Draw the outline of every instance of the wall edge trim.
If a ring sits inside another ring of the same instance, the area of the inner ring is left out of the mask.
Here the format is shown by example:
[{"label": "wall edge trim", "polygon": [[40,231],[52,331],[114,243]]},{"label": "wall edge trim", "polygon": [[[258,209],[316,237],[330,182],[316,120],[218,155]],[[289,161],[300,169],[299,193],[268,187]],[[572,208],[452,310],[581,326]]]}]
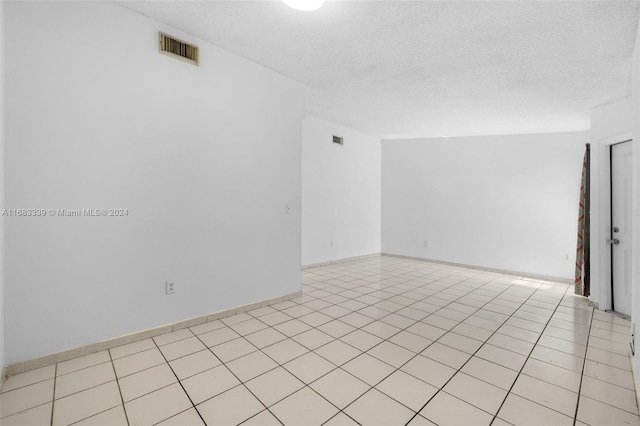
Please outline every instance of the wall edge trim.
[{"label": "wall edge trim", "polygon": [[159,326],[81,346],[15,363],[4,366],[0,382],[4,383],[5,379],[10,376],[94,353],[175,331],[249,311],[297,298],[302,295],[302,289],[298,291],[284,295],[207,314]]}]

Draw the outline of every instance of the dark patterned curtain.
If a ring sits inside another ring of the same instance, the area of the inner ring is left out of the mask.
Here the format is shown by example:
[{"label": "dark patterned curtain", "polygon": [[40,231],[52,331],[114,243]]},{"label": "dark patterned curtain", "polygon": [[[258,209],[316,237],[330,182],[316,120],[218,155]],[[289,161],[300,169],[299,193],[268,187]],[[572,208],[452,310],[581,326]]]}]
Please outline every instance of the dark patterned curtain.
[{"label": "dark patterned curtain", "polygon": [[582,176],[580,192],[578,228],[575,279],[575,294],[586,296],[590,296],[590,234],[589,236],[590,223],[589,219],[590,213],[590,145],[586,144],[582,170]]}]

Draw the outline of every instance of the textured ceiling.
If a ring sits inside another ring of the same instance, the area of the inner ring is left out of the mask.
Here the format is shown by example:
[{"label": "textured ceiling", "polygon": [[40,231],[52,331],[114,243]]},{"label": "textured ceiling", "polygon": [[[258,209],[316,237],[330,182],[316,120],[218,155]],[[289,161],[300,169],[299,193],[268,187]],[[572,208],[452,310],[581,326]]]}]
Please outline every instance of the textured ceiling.
[{"label": "textured ceiling", "polygon": [[639,1],[329,1],[318,11],[302,12],[291,9],[280,1],[136,1],[119,1],[123,6],[175,27],[293,78],[307,86],[307,114],[338,123],[371,135],[386,138],[478,135],[576,131],[589,129],[589,108],[630,95],[631,85],[631,63],[640,7]]}]

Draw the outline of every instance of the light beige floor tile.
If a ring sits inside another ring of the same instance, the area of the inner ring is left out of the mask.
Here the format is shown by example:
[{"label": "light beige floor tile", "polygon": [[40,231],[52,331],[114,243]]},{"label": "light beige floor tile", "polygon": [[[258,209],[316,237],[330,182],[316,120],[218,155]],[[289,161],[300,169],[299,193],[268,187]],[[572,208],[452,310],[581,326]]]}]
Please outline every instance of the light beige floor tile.
[{"label": "light beige floor tile", "polygon": [[471,338],[485,342],[494,332],[474,325],[465,323],[463,322],[456,326],[451,331],[465,336]]},{"label": "light beige floor tile", "polygon": [[206,347],[197,337],[192,337],[170,343],[160,347],[160,350],[168,361],[171,361],[190,354],[206,349]]},{"label": "light beige floor tile", "polygon": [[357,357],[343,365],[342,368],[353,375],[371,386],[374,386],[388,375],[394,371],[395,368],[365,353]]},{"label": "light beige floor tile", "polygon": [[424,405],[439,389],[402,371],[398,370],[393,373],[376,386],[377,389],[401,403],[414,411],[419,411]]},{"label": "light beige floor tile", "polygon": [[306,426],[320,425],[335,415],[339,410],[315,392],[309,388],[305,387],[271,407],[271,412],[286,425],[308,425]]},{"label": "light beige floor tile", "polygon": [[564,415],[558,412],[545,407],[511,393],[507,397],[502,407],[498,413],[498,417],[503,420],[514,425],[531,426],[549,425],[560,426],[573,426],[573,418]]},{"label": "light beige floor tile", "polygon": [[287,336],[279,332],[273,328],[270,327],[248,335],[244,337],[255,346],[261,349],[283,340],[287,339]]},{"label": "light beige floor tile", "polygon": [[609,366],[605,364],[598,363],[590,360],[587,360],[585,364],[584,375],[613,384],[624,387],[631,390],[634,390],[633,374],[628,371]]},{"label": "light beige floor tile", "polygon": [[53,378],[55,374],[55,365],[49,365],[51,366],[44,367],[15,375],[7,378],[2,387],[2,393],[6,392]]},{"label": "light beige floor tile", "polygon": [[195,405],[198,404],[231,388],[240,384],[240,382],[224,365],[220,365],[211,369],[198,374],[182,381],[182,385]]},{"label": "light beige floor tile", "polygon": [[413,417],[414,413],[407,408],[375,389],[372,389],[344,410],[347,414],[361,424],[365,425],[401,425],[405,424]]},{"label": "light beige floor tile", "polygon": [[355,330],[355,327],[342,322],[339,320],[334,320],[329,322],[322,325],[318,326],[318,330],[319,330],[333,337],[334,338],[338,338],[343,336]]},{"label": "light beige floor tile", "polygon": [[0,395],[0,416],[5,417],[53,401],[53,395],[54,379],[50,379],[26,386],[4,393]]},{"label": "light beige floor tile", "polygon": [[209,400],[201,404],[196,407],[207,424],[216,425],[236,425],[253,416],[265,408],[244,386],[238,386]]},{"label": "light beige floor tile", "polygon": [[330,322],[334,320],[334,318],[328,315],[318,312],[312,312],[297,319],[312,327],[319,327],[319,326]]},{"label": "light beige floor tile", "polygon": [[111,361],[108,351],[104,351],[80,357],[59,363],[58,362],[57,369],[57,374],[58,376],[62,375],[85,368],[99,364]]},{"label": "light beige floor tile", "polygon": [[127,420],[126,418],[124,409],[122,405],[120,405],[93,416],[74,424],[74,426],[128,426]]},{"label": "light beige floor tile", "polygon": [[[496,417],[492,423],[491,426],[512,426],[511,424],[501,419]],[[584,426],[582,425],[576,424],[575,426]]]},{"label": "light beige floor tile", "polygon": [[241,336],[230,328],[224,327],[205,333],[198,335],[199,339],[208,347],[216,346],[229,341],[236,339]]},{"label": "light beige floor tile", "polygon": [[587,351],[587,359],[598,362],[618,368],[631,371],[631,366],[629,357],[602,350],[594,347],[589,347]]},{"label": "light beige floor tile", "polygon": [[205,426],[200,416],[197,411],[193,408],[191,408],[165,420],[158,424],[158,426]]},{"label": "light beige floor tile", "polygon": [[130,355],[141,352],[157,347],[152,339],[143,340],[109,349],[112,359],[114,360]]},{"label": "light beige floor tile", "polygon": [[235,332],[243,336],[259,331],[268,327],[268,325],[259,320],[255,319],[249,319],[251,320],[241,322],[230,326]]},{"label": "light beige floor tile", "polygon": [[366,351],[383,341],[383,340],[378,337],[360,330],[357,330],[340,338],[340,340],[362,351]]},{"label": "light beige floor tile", "polygon": [[355,400],[360,396],[370,389],[370,386],[348,373],[341,369],[336,369],[312,383],[310,386],[319,394],[339,408],[342,409]]},{"label": "light beige floor tile", "polygon": [[143,426],[155,424],[188,409],[191,405],[189,399],[180,385],[176,383],[124,404],[125,408],[130,424]]},{"label": "light beige floor tile", "polygon": [[520,375],[512,388],[511,392],[517,395],[564,414],[570,417],[574,417],[577,403],[578,394],[568,390],[537,379],[526,375]]},{"label": "light beige floor tile", "polygon": [[107,410],[121,405],[122,403],[118,386],[115,381],[107,383],[69,396],[56,401],[53,414],[53,426],[67,425],[87,418]]},{"label": "light beige floor tile", "polygon": [[[3,426],[26,426],[49,425],[51,420],[52,410],[52,403],[45,403],[47,404],[40,405],[31,409],[14,414],[7,417],[3,417],[0,423]],[[0,414],[0,415],[4,415],[4,413]]]},{"label": "light beige floor tile", "polygon": [[90,388],[116,379],[113,365],[109,362],[78,370],[62,376],[57,377],[55,387],[55,398],[58,399]]},{"label": "light beige floor tile", "polygon": [[630,347],[629,343],[624,344],[611,341],[593,336],[591,336],[588,342],[588,346],[593,347],[621,355],[628,355],[630,351]]},{"label": "light beige floor tile", "polygon": [[320,331],[316,329],[312,329],[295,336],[292,339],[311,350],[315,349],[327,343],[331,342],[334,338],[327,334]]},{"label": "light beige floor tile", "polygon": [[257,351],[236,359],[226,364],[226,365],[243,383],[278,366],[272,359],[260,351]]},{"label": "light beige floor tile", "polygon": [[509,390],[515,381],[518,374],[516,371],[477,357],[472,357],[460,371],[505,390]]},{"label": "light beige floor tile", "polygon": [[471,354],[475,353],[479,349],[482,344],[480,341],[458,334],[450,332],[438,339],[438,343],[442,344],[455,349]]},{"label": "light beige floor tile", "polygon": [[179,358],[170,362],[171,367],[179,379],[182,380],[199,373],[212,368],[221,364],[217,357],[209,350],[206,349],[199,352],[194,353],[181,358]]},{"label": "light beige floor tile", "polygon": [[342,412],[340,412],[333,417],[322,426],[360,426],[356,421],[352,419]]},{"label": "light beige floor tile", "polygon": [[402,367],[401,370],[428,383],[433,386],[440,388],[455,374],[456,370],[425,357],[418,355]]},{"label": "light beige floor tile", "polygon": [[286,369],[299,379],[306,383],[310,383],[332,370],[336,368],[333,364],[313,352],[310,352],[295,359],[285,364],[284,367]]},{"label": "light beige floor tile", "polygon": [[387,339],[401,331],[401,329],[397,327],[387,324],[381,321],[375,321],[363,327],[362,330],[374,335],[383,339]]},{"label": "light beige floor tile", "polygon": [[395,313],[391,314],[386,313],[389,314],[379,320],[382,322],[398,328],[403,329],[408,327],[416,323],[416,321],[412,319]]},{"label": "light beige floor tile", "polygon": [[433,325],[422,322],[417,322],[405,330],[429,340],[436,340],[443,336],[448,331],[441,328],[437,327]]},{"label": "light beige floor tile", "polygon": [[577,419],[587,424],[592,425],[623,426],[640,426],[640,418],[636,415],[590,398],[581,395],[578,408]]},{"label": "light beige floor tile", "polygon": [[370,350],[366,353],[394,367],[398,368],[404,364],[410,359],[415,356],[415,353],[388,341],[384,341]]},{"label": "light beige floor tile", "polygon": [[515,338],[529,342],[535,344],[540,336],[540,333],[520,328],[505,324],[498,329],[497,333]]},{"label": "light beige floor tile", "polygon": [[480,348],[476,354],[476,356],[498,364],[516,371],[520,370],[526,361],[527,357],[508,350],[497,347],[489,344],[485,344]]},{"label": "light beige floor tile", "polygon": [[167,364],[162,364],[155,367],[130,375],[119,380],[120,389],[124,402],[128,402],[134,399],[176,382],[177,380],[174,374]]},{"label": "light beige floor tile", "polygon": [[450,425],[470,426],[477,425],[489,425],[494,417],[489,414],[467,403],[444,392],[440,392],[420,411],[420,415],[433,422],[441,426]]},{"label": "light beige floor tile", "polygon": [[273,327],[278,324],[288,321],[292,319],[290,316],[279,311],[276,311],[269,314],[260,317],[260,321],[264,322],[264,323]]},{"label": "light beige floor tile", "polygon": [[448,393],[491,414],[496,414],[507,394],[507,391],[458,371],[442,390]]},{"label": "light beige floor tile", "polygon": [[213,320],[215,321],[210,321],[206,323],[197,325],[190,328],[191,332],[197,335],[203,334],[212,331],[222,328],[227,326],[220,320]]},{"label": "light beige floor tile", "polygon": [[535,346],[530,357],[563,368],[571,370],[578,373],[582,372],[584,361],[582,358],[556,350],[541,346]]},{"label": "light beige floor tile", "polygon": [[439,342],[435,342],[422,352],[421,355],[439,362],[455,369],[459,369],[471,356],[470,354],[458,350],[441,344]]},{"label": "light beige floor tile", "polygon": [[274,326],[275,329],[289,337],[292,337],[302,333],[311,329],[312,327],[303,322],[296,319],[291,320],[287,321]]},{"label": "light beige floor tile", "polygon": [[243,338],[237,338],[239,339],[232,340],[210,348],[213,353],[223,362],[228,362],[232,360],[248,354],[257,350],[257,348]]},{"label": "light beige floor tile", "polygon": [[581,394],[592,399],[608,404],[620,409],[630,412],[634,414],[638,414],[637,404],[634,391],[612,384],[586,376],[582,380]]},{"label": "light beige floor tile", "polygon": [[354,358],[362,353],[361,351],[339,340],[335,340],[313,351],[338,366],[340,366]]},{"label": "light beige floor tile", "polygon": [[427,339],[407,331],[403,330],[389,339],[389,341],[407,349],[415,353],[419,353],[433,343],[433,340]]},{"label": "light beige floor tile", "polygon": [[305,386],[303,383],[290,373],[281,367],[279,367],[247,382],[246,385],[251,392],[265,405],[268,407],[272,405]]},{"label": "light beige floor tile", "polygon": [[291,339],[287,339],[267,347],[263,349],[263,352],[280,364],[283,364],[310,351],[303,346]]},{"label": "light beige floor tile", "polygon": [[583,358],[585,356],[587,347],[583,345],[569,341],[560,339],[547,335],[543,334],[539,340],[537,344],[543,346]]},{"label": "light beige floor tile", "polygon": [[300,305],[296,305],[289,308],[283,310],[282,312],[294,318],[297,318],[308,314],[312,312],[313,312],[313,310],[305,306]]},{"label": "light beige floor tile", "polygon": [[581,378],[581,374],[554,365],[543,362],[533,358],[529,358],[526,363],[521,373],[544,381],[563,388],[573,392],[578,392],[580,386]]},{"label": "light beige floor tile", "polygon": [[118,379],[126,376],[167,362],[165,359],[157,348],[153,349],[127,356],[114,361],[113,363]]},{"label": "light beige floor tile", "polygon": [[535,344],[526,341],[505,335],[504,334],[496,333],[486,342],[495,346],[515,352],[521,355],[528,356],[533,348]]},{"label": "light beige floor tile", "polygon": [[187,327],[186,329],[182,329],[174,332],[168,333],[154,337],[153,339],[158,346],[162,346],[182,340],[195,337],[194,335]]}]

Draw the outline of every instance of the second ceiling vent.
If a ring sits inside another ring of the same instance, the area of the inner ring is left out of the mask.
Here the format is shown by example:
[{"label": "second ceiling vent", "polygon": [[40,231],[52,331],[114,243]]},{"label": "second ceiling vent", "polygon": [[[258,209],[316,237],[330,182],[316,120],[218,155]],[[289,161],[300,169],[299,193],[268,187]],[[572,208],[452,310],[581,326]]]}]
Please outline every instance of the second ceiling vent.
[{"label": "second ceiling vent", "polygon": [[199,48],[196,46],[185,42],[169,35],[159,32],[160,53],[164,54],[197,66],[199,63]]}]

